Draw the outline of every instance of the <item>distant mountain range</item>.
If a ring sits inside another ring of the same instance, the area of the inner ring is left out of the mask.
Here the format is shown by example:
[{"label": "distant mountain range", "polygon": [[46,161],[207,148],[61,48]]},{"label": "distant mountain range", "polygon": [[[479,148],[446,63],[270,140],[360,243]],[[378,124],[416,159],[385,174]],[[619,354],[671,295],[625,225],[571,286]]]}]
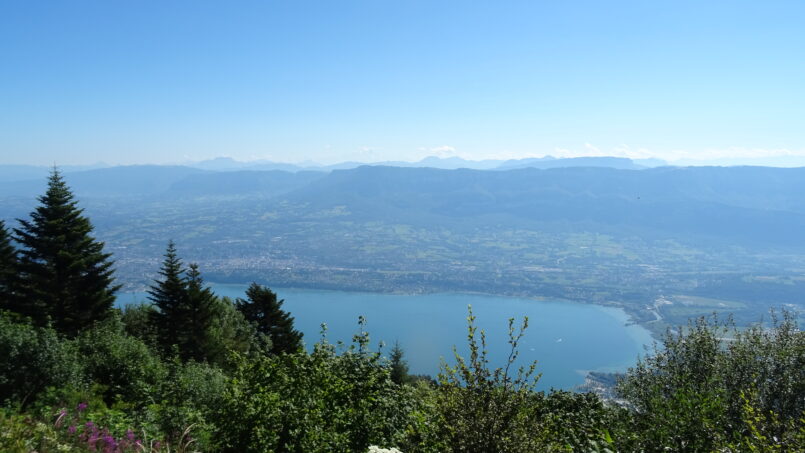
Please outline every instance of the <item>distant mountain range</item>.
[{"label": "distant mountain range", "polygon": [[[93,196],[137,196],[159,194],[174,189],[177,194],[188,195],[195,194],[194,189],[209,195],[231,195],[238,191],[244,191],[249,194],[275,195],[296,187],[296,181],[310,181],[330,171],[352,169],[364,166],[377,166],[411,168],[498,170],[508,170],[522,168],[598,167],[637,170],[659,165],[663,161],[635,161],[623,158],[606,157],[555,158],[549,157],[531,159],[470,161],[455,157],[447,158],[429,157],[417,162],[396,161],[369,164],[357,162],[347,162],[331,165],[278,163],[267,161],[240,162],[233,159],[224,157],[182,165],[145,165],[111,166],[103,164],[57,167],[65,174],[69,174],[72,186],[77,193]],[[27,196],[40,193],[44,187],[47,176],[54,167],[21,165],[0,165],[0,195]],[[261,173],[267,171],[277,172],[304,173],[297,179],[275,173],[271,176]],[[225,175],[213,176],[217,173],[237,173],[237,175]]]},{"label": "distant mountain range", "polygon": [[[653,159],[632,160],[624,158],[604,157],[556,158],[550,156],[512,160],[485,160],[475,161],[454,157],[442,158],[431,156],[416,162],[392,161],[370,163],[360,162],[345,162],[329,165],[324,165],[313,162],[297,164],[284,163],[261,160],[244,162],[225,157],[174,165],[134,165],[117,167],[163,167],[168,168],[187,167],[199,170],[216,172],[235,171],[260,171],[277,170],[289,172],[310,171],[325,172],[356,168],[362,166],[423,167],[445,169],[457,169],[462,168],[482,170],[504,170],[516,168],[553,168],[586,166],[628,169],[641,169],[666,165],[664,161]],[[54,167],[48,166],[18,165],[0,165],[0,182],[14,182],[45,178]],[[64,174],[111,168],[115,166],[99,163],[94,165],[78,166],[58,166]],[[166,174],[173,170],[166,170]]]},{"label": "distant mountain range", "polygon": [[[214,171],[184,166],[125,166],[68,172],[67,179],[75,194],[82,198],[180,201],[199,199],[235,200],[242,199],[284,200],[312,209],[324,210],[345,207],[352,217],[363,221],[375,218],[425,225],[459,219],[470,224],[480,224],[493,216],[512,225],[537,222],[543,225],[572,224],[575,231],[583,224],[603,232],[632,227],[647,232],[665,231],[679,237],[690,235],[724,238],[731,237],[753,242],[802,242],[800,233],[805,227],[805,168],[735,167],[660,167],[636,171],[637,165],[628,159],[608,158],[579,158],[508,162],[512,169],[487,170],[365,166],[343,170],[321,171],[241,170]],[[33,180],[0,182],[0,197],[33,198],[45,190],[45,176]],[[548,166],[561,164],[565,166],[542,169],[533,167],[537,164]]]},{"label": "distant mountain range", "polygon": [[349,169],[364,166],[421,167],[444,169],[504,170],[516,168],[547,168],[578,167],[583,166],[628,169],[639,169],[667,165],[666,162],[656,159],[648,159],[634,160],[616,157],[595,157],[557,158],[550,156],[539,158],[532,158],[508,160],[482,160],[478,161],[468,160],[458,157],[443,158],[431,156],[416,162],[390,161],[370,163],[354,162],[346,162],[330,165],[322,165],[314,163],[304,164],[290,164],[265,161],[240,162],[233,159],[224,157],[188,164],[192,167],[206,170],[221,171],[246,170],[327,171]]},{"label": "distant mountain range", "polygon": [[[153,193],[165,190],[164,184],[176,182],[191,173],[187,168],[209,172],[275,171],[294,172],[326,172],[352,169],[364,166],[375,166],[411,168],[494,170],[500,171],[524,168],[548,169],[555,168],[585,167],[608,168],[627,170],[639,170],[667,166],[767,166],[783,168],[805,167],[805,156],[783,156],[763,158],[743,158],[700,160],[682,160],[671,163],[660,159],[634,159],[607,156],[595,157],[556,158],[551,156],[505,160],[469,160],[458,157],[442,157],[431,156],[415,162],[400,161],[368,162],[350,161],[327,165],[310,162],[293,164],[264,160],[238,161],[229,157],[220,157],[207,160],[170,165],[141,165],[113,166],[102,163],[79,166],[57,166],[65,174],[83,173],[94,170],[107,170],[118,168],[111,173],[102,172],[78,177],[83,180],[102,179],[104,174],[113,174],[123,178],[120,183],[133,184],[133,193]],[[33,187],[42,187],[36,181],[40,182],[52,171],[52,166],[10,165],[0,164],[0,193],[26,193]],[[147,174],[147,182],[125,180],[131,176],[137,176],[142,170]],[[29,189],[24,189],[25,184],[2,185],[8,182],[28,182]],[[146,169],[155,169],[151,173]]]},{"label": "distant mountain range", "polygon": [[739,243],[774,243],[802,247],[805,239],[805,168],[787,169],[759,167],[666,167],[637,171],[589,167],[542,169],[529,168],[500,171],[417,169],[366,166],[350,170],[336,171],[282,197],[297,203],[303,203],[311,210],[322,210],[342,206],[357,219],[381,218],[423,226],[452,219],[475,225],[501,221],[509,226],[553,225],[578,231],[587,228],[597,231],[638,230],[650,235],[659,232],[678,238],[702,237],[735,240]]}]

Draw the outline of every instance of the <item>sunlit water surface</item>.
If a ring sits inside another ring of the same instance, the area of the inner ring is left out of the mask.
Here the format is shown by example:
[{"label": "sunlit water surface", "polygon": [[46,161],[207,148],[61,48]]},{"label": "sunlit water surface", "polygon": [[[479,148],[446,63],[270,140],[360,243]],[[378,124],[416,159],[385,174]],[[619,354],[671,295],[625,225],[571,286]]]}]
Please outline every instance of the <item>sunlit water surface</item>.
[{"label": "sunlit water surface", "polygon": [[[374,349],[382,342],[386,344],[381,351],[387,352],[396,340],[403,348],[412,373],[437,375],[442,359],[454,364],[453,346],[457,346],[460,354],[467,354],[467,306],[471,304],[478,328],[486,331],[488,355],[491,366],[503,366],[509,354],[508,335],[508,318],[516,318],[518,326],[524,316],[529,317],[529,327],[521,343],[518,364],[523,365],[538,360],[537,372],[542,373],[538,389],[557,388],[570,389],[582,383],[587,371],[619,371],[630,367],[652,342],[649,332],[640,326],[627,325],[627,316],[620,309],[567,302],[542,301],[518,298],[450,293],[415,295],[400,295],[284,288],[272,288],[285,302],[283,308],[291,312],[297,328],[303,332],[306,345],[310,347],[320,339],[321,324],[326,322],[328,342],[349,342],[358,330],[358,316],[364,316]],[[211,284],[218,296],[244,297],[247,285],[225,284]],[[119,294],[118,305],[148,301],[143,293]]]}]

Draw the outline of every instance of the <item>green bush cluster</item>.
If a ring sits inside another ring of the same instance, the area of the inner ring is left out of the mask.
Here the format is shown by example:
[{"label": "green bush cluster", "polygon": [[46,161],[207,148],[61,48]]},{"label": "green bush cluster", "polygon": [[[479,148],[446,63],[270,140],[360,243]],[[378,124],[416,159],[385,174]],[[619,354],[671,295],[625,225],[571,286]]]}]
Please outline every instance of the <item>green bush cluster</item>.
[{"label": "green bush cluster", "polygon": [[293,451],[340,452],[349,451],[363,451],[370,445],[382,445],[393,441],[406,412],[403,395],[391,380],[387,367],[383,366],[380,356],[365,349],[367,339],[362,337],[361,342],[338,355],[334,346],[323,341],[317,344],[312,353],[300,352],[261,357],[251,360],[241,360],[226,394],[217,435],[222,451],[242,452]]},{"label": "green bush cluster", "polygon": [[639,433],[629,447],[636,450],[652,445],[665,445],[677,451],[716,451],[730,445],[747,442],[749,437],[769,442],[780,448],[801,447],[802,419],[805,414],[805,334],[799,330],[795,318],[788,313],[778,320],[773,313],[771,326],[756,325],[744,330],[737,329],[731,322],[722,323],[702,318],[692,323],[681,333],[667,332],[659,349],[652,355],[639,362],[620,383],[619,390],[634,412],[635,432]]},{"label": "green bush cluster", "polygon": [[0,312],[0,377],[0,400],[7,404],[17,404],[24,408],[33,401],[45,390],[50,387],[61,387],[68,388],[81,385],[84,381],[84,368],[73,343],[63,341],[55,331],[49,328],[39,328],[26,323],[16,322],[13,316]]},{"label": "green bush cluster", "polygon": [[[437,381],[413,380],[392,381],[393,362],[370,350],[367,335],[362,332],[351,346],[336,346],[322,340],[309,351],[257,356],[236,353],[229,359],[229,368],[163,356],[128,332],[120,316],[113,316],[72,338],[61,336],[50,328],[33,326],[7,315],[0,316],[0,393],[6,408],[1,419],[4,451],[22,451],[54,438],[51,429],[58,411],[87,403],[86,416],[118,437],[133,429],[149,438],[176,443],[192,437],[192,447],[201,451],[289,452],[294,451],[365,451],[371,444],[407,452],[670,451],[801,451],[805,445],[805,411],[803,397],[803,335],[789,316],[771,326],[741,330],[701,320],[679,333],[668,332],[656,351],[626,373],[619,385],[619,404],[588,393],[534,391],[539,377],[531,367],[518,370],[488,368],[484,335],[469,324],[470,355],[444,367]],[[512,330],[512,358],[522,332]]]}]

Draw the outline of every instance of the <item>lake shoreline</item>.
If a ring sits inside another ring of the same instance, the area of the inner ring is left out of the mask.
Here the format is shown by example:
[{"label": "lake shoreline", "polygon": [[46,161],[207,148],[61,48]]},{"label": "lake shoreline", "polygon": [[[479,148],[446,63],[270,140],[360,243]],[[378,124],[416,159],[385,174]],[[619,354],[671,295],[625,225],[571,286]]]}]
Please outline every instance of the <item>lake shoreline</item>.
[{"label": "lake shoreline", "polygon": [[[621,307],[544,298],[530,298],[461,292],[441,293],[399,294],[319,289],[274,287],[278,297],[285,300],[284,308],[296,319],[297,327],[313,345],[319,338],[320,324],[328,324],[328,341],[348,343],[359,328],[356,321],[361,315],[369,322],[365,329],[370,333],[375,346],[379,340],[386,344],[384,354],[395,341],[399,341],[408,354],[412,373],[436,376],[443,357],[449,363],[453,362],[452,346],[457,346],[460,354],[466,355],[467,306],[472,305],[477,327],[486,331],[492,366],[500,366],[506,356],[508,318],[514,318],[516,327],[528,315],[530,326],[520,346],[521,358],[518,366],[537,359],[539,368],[545,371],[542,381],[546,387],[572,389],[582,384],[587,377],[579,374],[577,370],[604,371],[625,371],[653,340],[649,331],[638,325],[629,325],[629,314]],[[232,298],[243,297],[248,284],[210,282],[213,291],[220,296]],[[147,293],[120,293],[117,306],[147,301]]]},{"label": "lake shoreline", "polygon": [[[535,295],[523,295],[476,291],[443,291],[439,290],[405,291],[396,290],[386,291],[374,291],[366,289],[352,289],[336,286],[323,287],[319,286],[279,286],[263,285],[270,288],[281,296],[278,291],[285,290],[314,291],[327,291],[373,295],[415,296],[444,294],[508,298],[530,300],[541,302],[556,302],[614,308],[622,310],[628,317],[624,324],[628,326],[633,325],[642,327],[649,331],[655,339],[660,339],[660,333],[649,328],[649,322],[639,322],[633,312],[633,308],[621,302],[613,301],[605,303]],[[248,286],[253,282],[236,282],[230,281],[224,282],[208,281],[207,284],[213,286]],[[135,287],[143,291],[125,291],[118,294],[144,293],[149,286],[142,284]]]}]

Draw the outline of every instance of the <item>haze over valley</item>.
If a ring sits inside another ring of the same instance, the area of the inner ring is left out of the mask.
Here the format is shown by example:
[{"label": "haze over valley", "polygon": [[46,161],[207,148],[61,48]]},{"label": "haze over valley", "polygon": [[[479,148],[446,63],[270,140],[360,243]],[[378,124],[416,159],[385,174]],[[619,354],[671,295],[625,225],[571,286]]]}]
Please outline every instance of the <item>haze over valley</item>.
[{"label": "haze over valley", "polygon": [[[116,260],[117,276],[129,291],[141,291],[154,277],[166,242],[172,238],[189,261],[198,262],[210,281],[241,283],[256,281],[272,286],[401,293],[463,292],[575,301],[622,307],[638,322],[656,333],[694,316],[715,312],[732,313],[740,323],[755,322],[773,306],[802,311],[805,261],[805,168],[737,167],[647,167],[627,159],[591,158],[512,162],[485,170],[374,165],[349,168],[287,171],[232,168],[213,170],[184,166],[131,166],[68,170],[65,174]],[[26,213],[44,183],[42,179],[20,180],[0,177],[1,215],[9,224]],[[7,167],[0,167],[0,175],[9,174]]]}]

